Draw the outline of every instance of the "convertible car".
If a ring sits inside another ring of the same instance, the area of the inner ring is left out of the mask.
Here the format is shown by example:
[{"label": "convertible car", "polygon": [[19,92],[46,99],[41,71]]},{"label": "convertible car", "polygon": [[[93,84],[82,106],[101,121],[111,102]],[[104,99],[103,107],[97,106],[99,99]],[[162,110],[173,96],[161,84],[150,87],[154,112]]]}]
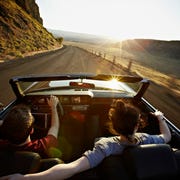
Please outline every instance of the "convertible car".
[{"label": "convertible car", "polygon": [[[10,103],[0,111],[0,119],[2,121],[10,109],[14,106],[20,103],[24,103],[30,106],[32,113],[35,118],[34,126],[35,130],[32,136],[32,139],[40,138],[46,135],[50,125],[51,115],[47,100],[52,95],[58,96],[60,103],[58,109],[60,120],[60,127],[58,139],[60,144],[57,153],[58,157],[43,159],[36,153],[30,152],[4,152],[0,151],[0,176],[17,172],[22,173],[32,173],[41,171],[40,166],[44,165],[44,169],[48,168],[57,163],[69,162],[81,156],[83,152],[93,147],[95,138],[112,136],[107,127],[108,115],[108,111],[114,99],[121,99],[127,102],[131,102],[141,110],[142,120],[139,131],[151,134],[155,134],[159,133],[159,128],[157,120],[152,116],[151,112],[155,112],[156,108],[147,101],[143,96],[150,84],[149,80],[143,78],[138,76],[127,76],[100,74],[57,74],[55,75],[34,75],[22,77],[14,77],[9,81],[17,98]],[[155,144],[130,147],[124,150],[123,154],[116,156],[107,157],[98,167],[73,176],[71,179],[180,179],[180,131],[171,121],[164,117],[170,129],[172,136],[171,141],[167,144],[163,144],[155,145]]]}]

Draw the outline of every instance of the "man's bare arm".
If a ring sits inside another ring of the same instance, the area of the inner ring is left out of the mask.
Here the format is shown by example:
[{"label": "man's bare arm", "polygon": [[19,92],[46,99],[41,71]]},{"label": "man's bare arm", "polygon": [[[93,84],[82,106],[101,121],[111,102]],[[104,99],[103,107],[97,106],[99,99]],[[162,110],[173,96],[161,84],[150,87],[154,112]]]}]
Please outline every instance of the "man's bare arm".
[{"label": "man's bare arm", "polygon": [[51,109],[51,126],[48,132],[48,134],[49,134],[53,135],[57,138],[59,130],[59,118],[57,110],[57,105],[59,102],[58,98],[55,96],[51,96],[49,100],[48,99],[48,103]]}]

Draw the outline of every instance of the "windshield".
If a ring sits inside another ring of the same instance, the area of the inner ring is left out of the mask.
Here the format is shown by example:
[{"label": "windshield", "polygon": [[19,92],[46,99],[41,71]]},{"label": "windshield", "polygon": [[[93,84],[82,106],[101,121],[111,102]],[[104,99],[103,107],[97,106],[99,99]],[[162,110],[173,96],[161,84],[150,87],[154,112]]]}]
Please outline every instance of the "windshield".
[{"label": "windshield", "polygon": [[135,90],[137,90],[140,83],[130,83],[118,82],[118,81],[114,79],[107,81],[98,80],[82,79],[73,79],[69,80],[59,80],[32,82],[24,82],[20,81],[19,84],[19,86],[23,92],[27,94],[31,92],[40,91],[49,91],[55,89],[63,90],[64,89],[82,89],[105,90],[109,91],[110,89],[111,91],[113,90],[125,92],[134,93],[135,95]]}]

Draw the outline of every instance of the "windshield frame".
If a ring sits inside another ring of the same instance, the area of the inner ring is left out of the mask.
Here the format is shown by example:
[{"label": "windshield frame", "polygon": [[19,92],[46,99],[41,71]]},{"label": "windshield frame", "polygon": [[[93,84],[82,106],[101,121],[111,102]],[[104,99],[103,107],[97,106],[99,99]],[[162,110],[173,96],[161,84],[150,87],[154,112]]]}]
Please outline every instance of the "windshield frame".
[{"label": "windshield frame", "polygon": [[[126,92],[133,93],[135,97],[138,94],[142,87],[142,84],[149,84],[149,81],[140,77],[129,76],[113,75],[100,74],[96,75],[88,74],[67,74],[63,75],[59,74],[61,75],[51,75],[37,76],[39,75],[20,77],[14,77],[10,79],[10,83],[16,96],[19,97],[25,96],[27,94],[35,90],[34,88],[37,87],[36,91],[44,90],[52,90],[53,88],[60,89],[71,88],[69,84],[71,82],[77,82],[91,84],[95,85],[95,89],[93,90],[102,90],[113,91]],[[129,83],[135,84],[139,84],[140,88],[136,91],[131,87],[130,88]],[[80,89],[87,88],[85,89],[90,89],[92,88],[80,87],[76,87],[72,86],[73,89],[74,88]],[[24,84],[29,84],[29,86],[28,87],[22,86]],[[111,86],[113,82],[116,87]],[[143,92],[140,96],[142,96]],[[64,85],[62,84],[65,83]]]}]

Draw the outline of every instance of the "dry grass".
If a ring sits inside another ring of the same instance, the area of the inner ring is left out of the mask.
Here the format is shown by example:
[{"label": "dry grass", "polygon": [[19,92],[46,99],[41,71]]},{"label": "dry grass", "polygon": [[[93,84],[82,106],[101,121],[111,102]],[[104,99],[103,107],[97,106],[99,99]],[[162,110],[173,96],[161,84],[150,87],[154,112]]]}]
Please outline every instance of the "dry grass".
[{"label": "dry grass", "polygon": [[[92,53],[99,55],[99,52],[103,58],[105,54],[105,58],[111,61],[113,61],[114,55],[116,58],[116,63],[120,64],[125,67],[127,68],[129,64],[130,61],[132,61],[131,71],[132,71],[141,76],[151,80],[152,81],[164,87],[169,89],[174,93],[179,96],[180,96],[180,80],[178,77],[178,76],[170,74],[159,72],[161,71],[156,70],[156,68],[152,68],[153,66],[151,62],[151,66],[148,66],[148,63],[145,63],[145,65],[142,65],[142,62],[138,62],[137,55],[135,58],[134,55],[128,52],[123,52],[123,53],[123,57],[121,57],[120,53],[122,54],[122,52],[120,52],[119,53],[119,49],[111,47],[104,46],[100,44],[99,45],[95,44],[91,44],[79,42],[69,42],[67,41],[63,44],[77,46],[87,50]],[[164,62],[164,67],[160,67],[163,69],[168,66],[167,61],[165,64]],[[153,62],[152,58],[153,58],[152,54],[151,57],[147,57],[152,61]],[[132,60],[132,59],[136,59],[137,60],[133,61]],[[141,59],[146,57],[140,57]],[[175,63],[174,68],[176,65]],[[159,57],[158,57],[159,59],[161,58]]]},{"label": "dry grass", "polygon": [[180,79],[178,79],[175,77],[171,77],[167,75],[152,69],[147,67],[142,66],[138,64],[133,64],[133,65],[132,69],[143,77],[145,77],[155,82],[155,83],[165,87],[169,89],[178,95],[180,95]]}]

